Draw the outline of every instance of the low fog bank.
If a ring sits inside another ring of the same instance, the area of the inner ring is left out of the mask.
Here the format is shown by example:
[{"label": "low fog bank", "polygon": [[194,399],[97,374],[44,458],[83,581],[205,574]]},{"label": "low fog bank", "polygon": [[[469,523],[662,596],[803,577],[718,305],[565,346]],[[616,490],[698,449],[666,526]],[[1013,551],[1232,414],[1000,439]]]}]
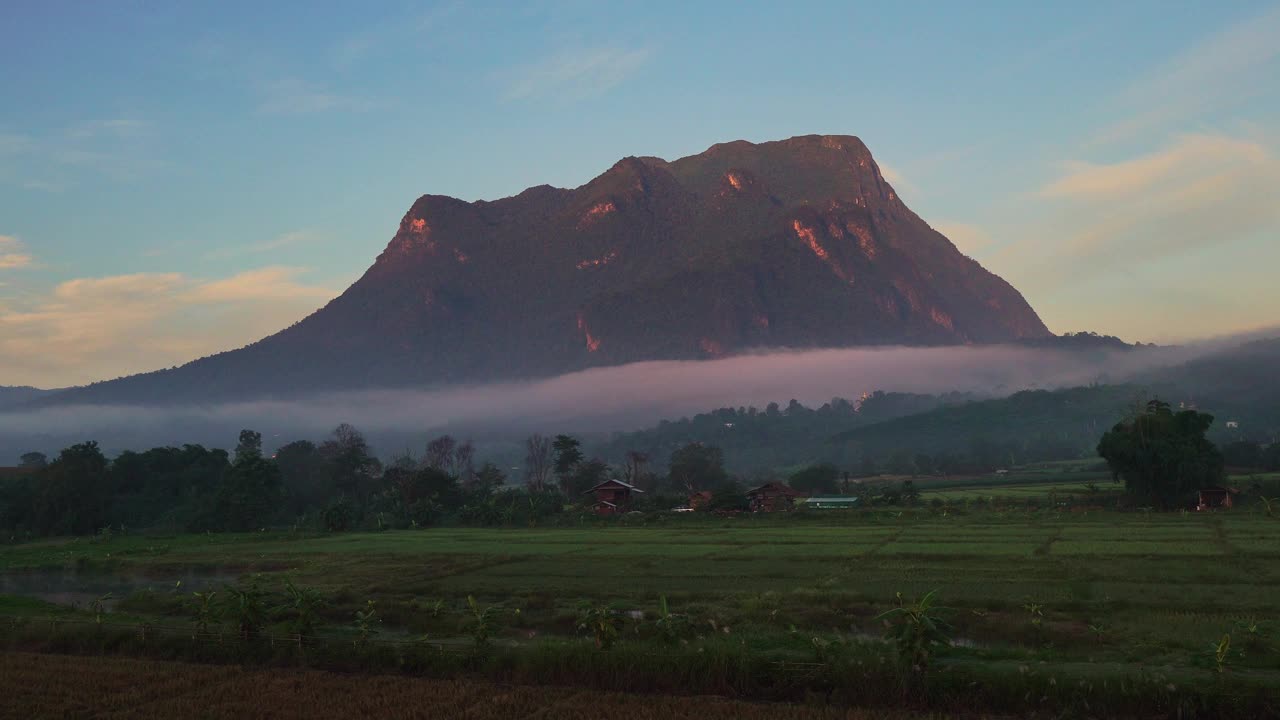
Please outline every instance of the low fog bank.
[{"label": "low fog bank", "polygon": [[270,447],[298,439],[321,439],[339,423],[350,422],[370,436],[380,454],[387,455],[409,447],[419,448],[426,436],[448,432],[501,442],[532,431],[592,434],[632,429],[721,407],[784,405],[792,398],[812,407],[838,396],[852,399],[874,390],[932,393],[958,391],[1003,395],[1021,390],[1124,381],[1155,367],[1177,364],[1227,345],[1223,338],[1207,343],[1174,347],[1082,352],[1007,346],[912,348],[907,347],[761,352],[710,361],[659,361],[588,370],[539,381],[462,386],[429,390],[404,389],[320,394],[310,398],[178,407],[110,406],[69,406],[0,414],[0,465],[16,463],[18,453],[34,450],[51,453],[74,442],[97,439],[108,452],[192,443],[230,448],[240,428],[259,429]]}]

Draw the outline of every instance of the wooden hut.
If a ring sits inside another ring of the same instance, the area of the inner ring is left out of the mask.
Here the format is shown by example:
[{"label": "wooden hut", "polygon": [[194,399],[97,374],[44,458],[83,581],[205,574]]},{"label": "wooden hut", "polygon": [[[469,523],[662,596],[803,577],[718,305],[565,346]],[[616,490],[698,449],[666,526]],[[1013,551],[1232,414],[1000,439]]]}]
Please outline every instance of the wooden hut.
[{"label": "wooden hut", "polygon": [[631,507],[633,493],[643,493],[644,491],[630,484],[620,480],[611,479],[598,484],[587,491],[583,494],[593,495],[595,499],[594,510],[596,514],[603,515],[626,513]]},{"label": "wooden hut", "polygon": [[1220,487],[1211,487],[1198,490],[1198,497],[1197,510],[1229,509],[1234,505],[1233,496],[1238,495],[1240,491],[1234,488]]},{"label": "wooden hut", "polygon": [[749,507],[752,512],[774,512],[791,510],[799,493],[785,484],[776,482],[771,482],[750,490],[746,493],[749,503]]}]

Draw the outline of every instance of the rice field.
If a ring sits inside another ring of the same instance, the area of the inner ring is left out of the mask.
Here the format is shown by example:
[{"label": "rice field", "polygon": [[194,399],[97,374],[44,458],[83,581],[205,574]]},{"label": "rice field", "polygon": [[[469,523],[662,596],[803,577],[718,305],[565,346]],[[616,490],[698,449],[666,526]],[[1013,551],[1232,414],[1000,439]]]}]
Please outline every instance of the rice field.
[{"label": "rice field", "polygon": [[[379,642],[431,640],[458,648],[469,645],[470,599],[493,612],[493,638],[507,652],[551,658],[562,652],[595,651],[578,620],[585,604],[620,613],[618,652],[650,652],[662,597],[690,629],[683,664],[706,647],[786,662],[814,662],[820,643],[852,648],[878,663],[890,656],[877,615],[936,589],[958,644],[938,662],[948,672],[1003,680],[1034,666],[1050,679],[1086,683],[1098,672],[1108,677],[1177,677],[1152,687],[1266,688],[1280,694],[1280,520],[1252,507],[1213,513],[965,509],[953,507],[779,516],[647,517],[631,524],[588,518],[566,527],[487,529],[451,528],[328,535],[288,532],[174,537],[118,536],[108,541],[60,540],[0,547],[0,574],[9,595],[0,595],[0,615],[22,620],[28,638],[46,617],[86,618],[87,610],[41,603],[39,583],[55,576],[59,588],[104,574],[133,584],[107,613],[110,622],[190,627],[193,591],[203,576],[211,589],[255,578],[278,603],[288,581],[325,597],[320,634],[340,640],[352,636],[355,612],[376,603]],[[662,687],[663,664],[640,658],[592,688],[628,690],[629,667],[644,667],[644,687]],[[555,675],[572,680],[600,661],[584,655]],[[699,674],[689,671],[673,684],[697,694]],[[283,618],[269,632],[285,634]],[[1214,653],[1228,635],[1230,650]]]}]

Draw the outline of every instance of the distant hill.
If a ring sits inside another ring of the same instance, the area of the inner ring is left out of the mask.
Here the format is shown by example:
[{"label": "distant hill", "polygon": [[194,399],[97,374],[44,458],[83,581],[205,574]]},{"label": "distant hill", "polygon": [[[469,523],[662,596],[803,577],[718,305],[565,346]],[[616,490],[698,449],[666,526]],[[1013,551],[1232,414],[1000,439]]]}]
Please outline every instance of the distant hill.
[{"label": "distant hill", "polygon": [[660,466],[667,462],[675,450],[691,442],[701,442],[719,447],[725,451],[726,462],[730,471],[748,475],[771,469],[842,458],[827,441],[833,434],[901,417],[924,413],[941,407],[969,402],[977,397],[963,392],[939,395],[874,392],[853,401],[837,397],[817,408],[809,408],[794,400],[784,407],[775,403],[763,408],[725,408],[675,421],[663,421],[655,427],[639,431],[615,434],[610,440],[592,447],[593,452],[620,464],[629,451],[640,451]]},{"label": "distant hill", "polygon": [[1151,388],[1133,385],[1101,385],[1057,390],[1027,390],[1003,398],[977,401],[933,410],[839,433],[830,438],[829,443],[846,456],[882,458],[903,449],[914,453],[988,455],[1004,453],[1011,457],[996,457],[996,464],[1014,464],[1033,460],[1064,459],[1090,454],[1103,433],[1150,396]]},{"label": "distant hill", "polygon": [[511,198],[470,203],[439,195],[423,195],[406,213],[386,250],[353,286],[311,317],[258,343],[177,368],[98,384],[60,394],[53,402],[180,403],[296,395],[315,391],[416,386],[535,377],[644,360],[714,358],[746,349],[992,343],[1049,338],[1049,331],[1017,290],[970,259],[905,205],[881,172],[867,147],[857,137],[813,135],[766,143],[729,142],[677,161],[628,157],[580,188],[533,187]]},{"label": "distant hill", "polygon": [[45,397],[51,396],[59,391],[53,390],[44,390],[26,386],[14,387],[0,386],[0,410],[11,408]]},{"label": "distant hill", "polygon": [[[940,396],[876,393],[859,407],[837,399],[815,410],[794,404],[784,410],[724,409],[676,421],[666,421],[643,431],[619,434],[598,450],[619,463],[627,450],[643,451],[661,464],[676,447],[689,442],[703,442],[723,448],[730,468],[742,474],[762,474],[803,463],[831,462],[851,471],[866,459],[882,464],[894,456],[952,456],[973,461],[979,466],[999,466],[1035,461],[1091,457],[1103,432],[1154,397],[1178,407],[1193,408],[1216,415],[1209,436],[1220,444],[1245,439],[1263,442],[1280,441],[1280,385],[1275,376],[1280,364],[1280,337],[1222,348],[1190,362],[1137,373],[1123,383],[1050,390],[1029,390],[994,399],[957,394]],[[1117,339],[1080,334],[1044,346],[1080,350],[1117,348]]]}]

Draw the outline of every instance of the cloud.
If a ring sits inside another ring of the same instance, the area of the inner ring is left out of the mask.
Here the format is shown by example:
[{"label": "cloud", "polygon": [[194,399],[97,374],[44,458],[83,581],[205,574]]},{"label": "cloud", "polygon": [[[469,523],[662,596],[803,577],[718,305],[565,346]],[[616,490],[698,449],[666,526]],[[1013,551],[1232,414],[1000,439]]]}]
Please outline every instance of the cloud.
[{"label": "cloud", "polygon": [[647,49],[591,48],[561,52],[509,72],[506,96],[510,100],[535,98],[552,95],[559,95],[577,98],[599,95],[619,85],[648,61],[650,53]]},{"label": "cloud", "polygon": [[1091,139],[1092,144],[1103,144],[1130,138],[1154,127],[1159,127],[1208,111],[1219,111],[1274,85],[1280,51],[1280,5],[1274,7],[1206,36],[1203,40],[1155,69],[1130,87],[1117,102],[1130,110],[1125,120],[1100,129]]},{"label": "cloud", "polygon": [[445,20],[463,8],[461,2],[452,2],[436,6],[425,11],[395,16],[351,33],[337,42],[332,52],[333,65],[340,70],[349,69],[380,49],[401,48],[405,45],[420,42],[435,32]]},{"label": "cloud", "polygon": [[89,180],[133,181],[159,171],[166,164],[153,156],[149,143],[151,126],[145,121],[133,118],[111,118],[84,122],[70,127],[45,128],[35,135],[0,132],[0,182],[28,190],[60,192],[77,183]]},{"label": "cloud", "polygon": [[308,230],[298,230],[284,233],[267,240],[242,246],[216,249],[205,254],[205,258],[220,258],[244,255],[265,253],[286,247],[312,242],[318,239],[316,234]]},{"label": "cloud", "polygon": [[1108,164],[1077,162],[1068,164],[1066,173],[1041,190],[1041,194],[1048,197],[1103,196],[1129,195],[1150,190],[1165,183],[1183,181],[1192,176],[1240,167],[1259,166],[1269,161],[1269,152],[1258,143],[1217,135],[1185,135],[1176,139],[1171,146],[1137,158]]},{"label": "cloud", "polygon": [[368,99],[340,94],[319,86],[296,79],[286,78],[267,84],[261,88],[260,93],[263,97],[257,108],[259,113],[275,115],[286,115],[320,113],[330,111],[363,112],[375,109],[380,104]]},{"label": "cloud", "polygon": [[88,139],[105,136],[112,137],[135,137],[144,133],[149,126],[145,121],[129,118],[114,118],[103,120],[91,121],[69,129],[66,132],[67,137],[74,139]]},{"label": "cloud", "polygon": [[940,223],[935,225],[934,229],[946,237],[962,252],[971,257],[990,247],[994,240],[983,230],[975,225],[963,223]]},{"label": "cloud", "polygon": [[1176,138],[1169,146],[1148,155],[1109,164],[1073,163],[1065,174],[1042,189],[1041,195],[1060,202],[1059,211],[1078,218],[1069,232],[1061,238],[1060,251],[1083,262],[1091,262],[1103,255],[1112,262],[1138,256],[1152,256],[1167,260],[1169,254],[1190,248],[1227,243],[1280,223],[1280,204],[1275,201],[1274,188],[1280,185],[1280,164],[1269,149],[1258,143],[1223,136],[1189,135]]},{"label": "cloud", "polygon": [[240,273],[229,278],[201,283],[181,296],[182,301],[193,303],[228,303],[253,301],[298,300],[323,301],[333,297],[332,290],[297,283],[296,278],[305,269],[289,267],[268,267]]},{"label": "cloud", "polygon": [[0,270],[16,269],[30,267],[33,263],[33,257],[24,251],[24,247],[20,240],[13,236],[0,235]]},{"label": "cloud", "polygon": [[195,279],[180,273],[148,273],[67,280],[44,294],[28,297],[19,304],[0,307],[0,376],[8,383],[56,386],[75,384],[166,367],[252,342],[290,325],[338,293],[332,289],[300,282],[301,268],[267,267],[216,279]]},{"label": "cloud", "polygon": [[1280,263],[1280,207],[1274,189],[1280,186],[1280,159],[1274,146],[1261,139],[1220,134],[1191,134],[1172,137],[1156,150],[1103,162],[1071,161],[1004,212],[983,223],[996,242],[983,255],[983,264],[1022,290],[1052,328],[1089,329],[1144,341],[1165,337],[1230,331],[1275,321],[1274,307],[1280,306],[1280,288],[1266,270]]},{"label": "cloud", "polygon": [[877,164],[881,172],[882,177],[898,190],[910,190],[914,189],[914,185],[902,175],[899,171],[883,162],[878,162]]}]

